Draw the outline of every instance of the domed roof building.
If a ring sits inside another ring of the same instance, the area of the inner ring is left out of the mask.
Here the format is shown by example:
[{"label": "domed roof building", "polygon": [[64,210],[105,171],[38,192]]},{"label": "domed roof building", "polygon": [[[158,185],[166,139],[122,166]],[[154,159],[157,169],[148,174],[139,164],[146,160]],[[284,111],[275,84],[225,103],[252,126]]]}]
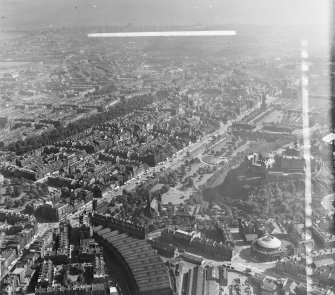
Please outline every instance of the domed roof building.
[{"label": "domed roof building", "polygon": [[279,249],[281,246],[281,241],[275,237],[270,235],[266,235],[256,240],[257,243],[259,247],[263,248],[264,250],[269,249],[267,250]]},{"label": "domed roof building", "polygon": [[286,250],[282,248],[282,244],[280,240],[275,237],[271,235],[266,235],[262,237],[261,237],[254,241],[251,247],[251,252],[252,256],[262,261],[271,261],[279,259],[285,254]]}]

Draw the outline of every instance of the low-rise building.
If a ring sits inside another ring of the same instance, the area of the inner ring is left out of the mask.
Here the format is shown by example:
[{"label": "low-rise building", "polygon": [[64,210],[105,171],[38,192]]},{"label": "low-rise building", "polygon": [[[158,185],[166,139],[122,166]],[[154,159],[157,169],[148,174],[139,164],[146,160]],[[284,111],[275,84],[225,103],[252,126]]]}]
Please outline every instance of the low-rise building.
[{"label": "low-rise building", "polygon": [[[323,249],[319,251],[313,251],[310,256],[313,262],[313,271],[312,276],[314,281],[327,286],[335,286],[335,275],[332,270],[335,259],[335,249],[333,248],[331,249]],[[306,277],[306,257],[304,253],[299,255],[295,255],[280,259],[276,263],[276,272],[279,274],[289,274],[293,278],[299,280],[304,281]]]},{"label": "low-rise building", "polygon": [[323,248],[334,248],[335,246],[335,235],[332,229],[334,225],[332,220],[327,220],[329,221],[321,221],[319,224],[313,223],[312,227],[312,231],[313,237],[314,238],[320,242]]},{"label": "low-rise building", "polygon": [[43,262],[40,273],[38,279],[37,284],[37,288],[45,288],[49,286],[51,284],[53,276],[53,264],[51,260],[45,259]]},{"label": "low-rise building", "polygon": [[103,255],[103,248],[96,243],[94,239],[90,238],[88,239],[82,239],[80,240],[79,253],[79,261],[82,262],[91,262],[95,260],[95,256]]},{"label": "low-rise building", "polygon": [[92,295],[106,295],[109,293],[107,287],[106,289],[105,284],[91,284],[87,285],[84,285],[76,286],[69,288],[63,286],[57,287],[40,287],[35,290],[35,294],[42,295],[60,295],[65,294],[63,295],[70,294]]}]

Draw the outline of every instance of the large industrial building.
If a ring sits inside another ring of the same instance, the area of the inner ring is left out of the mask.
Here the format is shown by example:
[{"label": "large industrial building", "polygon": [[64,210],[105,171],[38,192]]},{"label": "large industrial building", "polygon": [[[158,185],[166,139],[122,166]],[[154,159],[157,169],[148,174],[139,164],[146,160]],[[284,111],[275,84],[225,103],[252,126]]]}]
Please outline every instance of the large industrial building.
[{"label": "large industrial building", "polygon": [[227,286],[228,280],[228,274],[226,266],[216,266],[204,267],[199,265],[190,269],[182,275],[182,284],[181,282],[182,294],[189,295],[197,294],[195,295],[205,295],[220,294],[220,286]]},{"label": "large industrial building", "polygon": [[109,218],[105,218],[101,215],[95,215],[92,219],[94,225],[93,234],[96,240],[108,251],[113,255],[117,257],[127,276],[127,283],[128,293],[134,295],[147,295],[151,294],[160,295],[173,295],[172,288],[168,270],[161,258],[157,253],[145,239],[140,229],[136,235],[136,225],[129,224],[125,222],[121,224],[113,223],[113,219]]}]

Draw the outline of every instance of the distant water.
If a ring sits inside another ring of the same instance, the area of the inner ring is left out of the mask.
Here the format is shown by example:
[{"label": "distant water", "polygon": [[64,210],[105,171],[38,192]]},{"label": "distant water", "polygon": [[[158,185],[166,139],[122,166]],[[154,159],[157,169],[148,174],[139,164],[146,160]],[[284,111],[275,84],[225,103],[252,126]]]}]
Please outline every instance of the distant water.
[{"label": "distant water", "polygon": [[20,32],[10,31],[0,31],[0,41],[2,41],[11,39],[20,38],[24,36],[25,36],[25,34]]}]

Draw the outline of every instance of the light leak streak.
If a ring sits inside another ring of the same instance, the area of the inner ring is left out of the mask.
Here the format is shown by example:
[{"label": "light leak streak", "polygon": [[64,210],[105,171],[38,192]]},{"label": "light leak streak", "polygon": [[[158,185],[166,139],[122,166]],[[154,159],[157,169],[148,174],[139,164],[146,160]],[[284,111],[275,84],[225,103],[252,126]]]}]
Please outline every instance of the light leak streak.
[{"label": "light leak streak", "polygon": [[155,32],[129,32],[107,33],[94,33],[88,34],[88,37],[142,37],[181,37],[186,36],[184,37],[191,36],[234,36],[236,35],[236,31],[232,30],[228,31],[224,30],[226,31],[177,31]]},{"label": "light leak streak", "polygon": [[[309,120],[309,97],[308,86],[309,82],[308,77],[308,52],[307,50],[308,44],[306,40],[302,40],[301,45],[301,68],[302,74],[301,78],[302,90],[302,100],[303,122],[303,139],[304,147],[305,169],[305,240],[308,241],[312,239],[311,226],[312,228],[312,210],[311,179],[311,164],[310,143]],[[306,257],[306,263],[305,267],[306,271],[306,277],[307,293],[308,295],[312,293],[313,278],[312,277],[313,273],[312,264],[313,263],[311,255],[312,249],[307,242],[305,247]]]}]

